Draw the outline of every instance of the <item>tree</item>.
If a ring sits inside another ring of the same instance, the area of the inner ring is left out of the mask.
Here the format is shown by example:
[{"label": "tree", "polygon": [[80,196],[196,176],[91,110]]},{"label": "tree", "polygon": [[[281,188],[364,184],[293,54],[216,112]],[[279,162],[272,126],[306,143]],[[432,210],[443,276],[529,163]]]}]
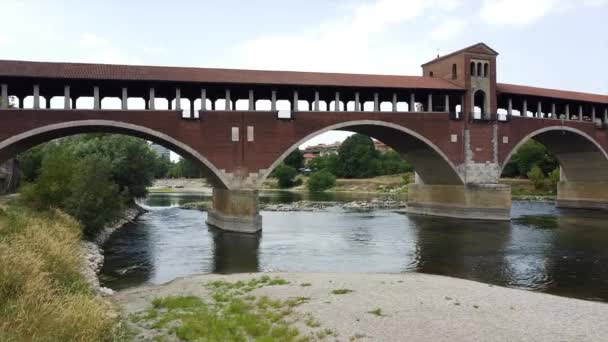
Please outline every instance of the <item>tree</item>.
[{"label": "tree", "polygon": [[298,170],[304,166],[304,157],[302,152],[300,149],[296,149],[287,156],[284,161],[285,164],[292,167],[297,170]]},{"label": "tree", "polygon": [[348,178],[364,178],[376,176],[380,174],[380,164],[378,160],[378,153],[375,149],[372,139],[364,135],[358,134],[354,134],[346,139],[341,145],[338,151],[338,155],[337,176]]},{"label": "tree", "polygon": [[295,178],[297,174],[296,169],[291,166],[282,163],[273,171],[273,175],[278,179],[278,184],[280,188],[289,188],[295,184]]},{"label": "tree", "polygon": [[322,170],[314,173],[309,177],[307,184],[308,190],[312,192],[319,192],[324,191],[335,186],[336,178],[335,176],[326,170]]},{"label": "tree", "polygon": [[154,166],[154,178],[156,179],[163,178],[167,178],[168,176],[169,171],[173,165],[169,157],[163,156],[159,156],[157,155],[155,159]]},{"label": "tree", "polygon": [[534,186],[537,190],[543,189],[545,187],[545,183],[544,174],[542,170],[538,165],[534,165],[531,170],[527,173],[528,178],[531,180]]},{"label": "tree", "polygon": [[20,193],[27,203],[38,209],[45,209],[54,207],[61,208],[71,193],[70,184],[74,173],[75,161],[73,157],[65,147],[61,146],[52,146],[42,160],[40,174],[34,183],[30,183],[23,186]]},{"label": "tree", "polygon": [[530,172],[534,166],[538,166],[545,173],[549,173],[558,167],[559,164],[555,156],[548,151],[545,146],[533,140],[530,140],[521,146],[513,156],[503,171],[503,176],[507,177],[522,176],[526,176],[528,172]]},{"label": "tree", "polygon": [[202,176],[202,172],[198,164],[186,158],[181,158],[176,164],[172,164],[168,172],[168,178],[199,178]]},{"label": "tree", "polygon": [[66,212],[82,223],[85,235],[91,236],[100,231],[103,227],[116,219],[120,214],[123,208],[123,199],[119,191],[118,185],[113,182],[112,175],[111,163],[106,159],[97,155],[92,155],[79,161],[74,171],[70,184],[71,195],[65,199],[64,205]]},{"label": "tree", "polygon": [[390,175],[404,173],[409,172],[413,172],[413,167],[406,161],[395,151],[391,150],[379,154],[379,159],[381,163],[381,175]]}]

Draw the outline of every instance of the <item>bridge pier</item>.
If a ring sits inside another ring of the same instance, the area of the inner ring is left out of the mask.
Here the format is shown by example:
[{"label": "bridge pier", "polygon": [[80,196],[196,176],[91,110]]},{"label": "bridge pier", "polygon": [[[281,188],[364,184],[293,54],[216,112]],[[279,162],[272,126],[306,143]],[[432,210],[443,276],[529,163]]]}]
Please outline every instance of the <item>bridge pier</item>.
[{"label": "bridge pier", "polygon": [[478,184],[456,185],[443,185],[409,184],[408,189],[407,212],[416,214],[467,219],[490,220],[510,220],[511,196],[511,191],[510,186],[499,184]]},{"label": "bridge pier", "polygon": [[207,224],[211,225],[222,230],[243,233],[256,233],[262,229],[262,218],[259,212],[258,190],[233,190],[214,188],[212,201],[214,206],[208,211]]},{"label": "bridge pier", "polygon": [[581,182],[565,181],[559,181],[557,188],[557,193],[556,206],[562,208],[608,210],[608,181]]}]

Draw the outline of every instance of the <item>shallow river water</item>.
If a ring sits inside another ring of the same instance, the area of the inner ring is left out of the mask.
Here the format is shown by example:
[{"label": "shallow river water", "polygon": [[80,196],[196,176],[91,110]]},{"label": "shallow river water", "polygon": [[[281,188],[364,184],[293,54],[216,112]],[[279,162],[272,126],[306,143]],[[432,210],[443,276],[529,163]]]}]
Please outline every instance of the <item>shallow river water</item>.
[{"label": "shallow river water", "polygon": [[[115,290],[145,284],[159,284],[184,276],[200,273],[226,273],[268,271],[313,272],[418,272],[443,275],[500,285],[598,301],[608,301],[608,214],[590,211],[557,210],[551,202],[535,202],[513,201],[512,222],[482,222],[410,215],[391,210],[357,211],[335,208],[314,212],[263,212],[263,233],[254,236],[220,232],[205,225],[206,213],[178,208],[180,204],[207,199],[203,194],[150,194],[141,204],[150,211],[133,223],[115,233],[105,245],[105,263],[100,276],[103,284]],[[308,195],[280,192],[269,192],[261,195],[261,202],[283,203],[304,199]],[[326,194],[312,200],[350,201],[367,196]]]}]

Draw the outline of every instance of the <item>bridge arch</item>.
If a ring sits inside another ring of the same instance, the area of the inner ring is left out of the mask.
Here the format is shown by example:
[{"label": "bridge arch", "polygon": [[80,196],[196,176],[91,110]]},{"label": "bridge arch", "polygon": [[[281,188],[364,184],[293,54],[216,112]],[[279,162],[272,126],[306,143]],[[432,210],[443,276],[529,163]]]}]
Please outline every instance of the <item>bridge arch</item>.
[{"label": "bridge arch", "polygon": [[587,182],[608,181],[608,154],[604,148],[592,137],[584,131],[574,128],[566,126],[549,126],[534,131],[528,134],[524,137],[511,149],[509,153],[503,161],[501,167],[501,173],[517,151],[524,144],[530,140],[535,140],[544,145],[549,151],[555,155],[562,169],[562,179],[577,182]]},{"label": "bridge arch", "polygon": [[305,142],[321,134],[334,130],[346,131],[363,134],[382,142],[396,151],[405,159],[413,165],[422,182],[426,184],[459,185],[463,186],[464,182],[456,167],[439,147],[426,137],[409,128],[389,122],[376,120],[355,120],[334,124],[310,133],[293,144],[274,161],[268,169],[264,170],[258,181],[258,185],[262,184],[276,167],[292,152]]},{"label": "bridge arch", "polygon": [[117,121],[92,119],[94,120],[79,120],[47,125],[31,129],[6,139],[0,142],[0,162],[9,159],[26,150],[39,144],[47,142],[55,139],[72,135],[88,133],[111,133],[128,135],[152,141],[169,149],[183,156],[188,157],[195,161],[199,162],[204,173],[210,183],[215,187],[224,188],[228,188],[229,182],[223,173],[219,170],[205,157],[191,147],[164,133],[145,127],[133,124]]}]

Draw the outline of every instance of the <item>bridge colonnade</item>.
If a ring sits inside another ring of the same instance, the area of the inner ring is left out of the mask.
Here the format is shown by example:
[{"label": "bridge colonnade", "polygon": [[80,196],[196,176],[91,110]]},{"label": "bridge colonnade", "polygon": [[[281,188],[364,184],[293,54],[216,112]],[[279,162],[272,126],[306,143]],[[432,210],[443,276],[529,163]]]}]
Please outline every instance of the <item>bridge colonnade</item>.
[{"label": "bridge colonnade", "polygon": [[[563,171],[558,190],[558,206],[608,209],[608,96],[496,83],[496,52],[482,42],[422,64],[423,76],[398,76],[158,67],[0,61],[0,162],[36,144],[68,135],[89,132],[108,132],[135,135],[161,144],[200,163],[213,185],[213,207],[208,214],[208,223],[225,230],[252,233],[262,228],[257,191],[276,166],[292,151],[315,136],[331,130],[342,130],[364,134],[385,143],[414,165],[417,182],[408,186],[408,209],[410,213],[473,219],[509,220],[511,203],[510,187],[499,183],[501,172],[519,146],[529,139],[539,140],[557,156]],[[17,108],[8,109],[9,98],[17,99]]]}]

